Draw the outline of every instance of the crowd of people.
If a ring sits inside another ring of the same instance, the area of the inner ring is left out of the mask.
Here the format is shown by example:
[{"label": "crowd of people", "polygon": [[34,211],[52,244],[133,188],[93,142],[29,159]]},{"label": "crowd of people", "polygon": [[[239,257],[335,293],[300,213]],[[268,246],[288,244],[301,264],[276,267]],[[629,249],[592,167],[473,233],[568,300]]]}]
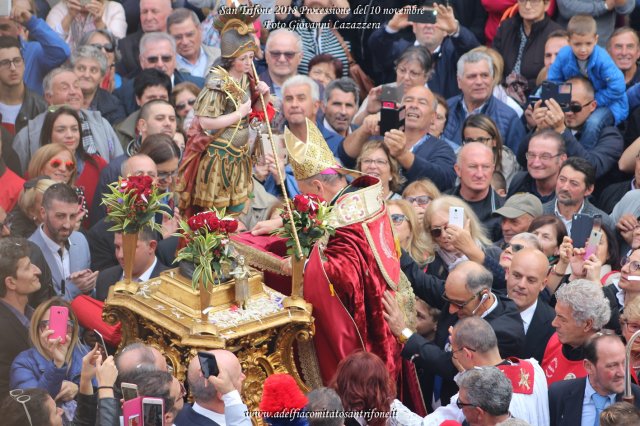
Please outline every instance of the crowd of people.
[{"label": "crowd of people", "polygon": [[[297,0],[281,1],[255,0],[262,13],[230,24],[220,0],[13,0],[10,15],[0,17],[0,338],[0,401],[6,425],[120,424],[120,383],[136,383],[140,395],[164,399],[164,425],[248,425],[251,419],[240,395],[245,374],[233,352],[214,350],[221,374],[204,379],[197,356],[189,363],[186,384],[177,381],[158,349],[138,343],[121,348],[118,334],[88,318],[88,306],[101,308],[112,286],[123,278],[123,234],[112,231],[101,196],[118,177],[150,176],[163,194],[164,213],[155,218],[162,231],[141,230],[136,249],[132,279],[145,282],[174,265],[180,221],[203,208],[226,206],[240,221],[239,231],[263,236],[282,224],[283,187],[290,197],[309,192],[333,203],[350,183],[334,172],[298,176],[289,140],[311,145],[319,133],[331,152],[329,162],[377,178],[401,256],[396,260],[416,299],[408,316],[390,290],[375,296],[380,313],[367,313],[367,328],[398,340],[402,359],[389,347],[356,352],[340,360],[327,386],[308,393],[306,411],[343,411],[336,419],[305,419],[309,424],[484,425],[640,425],[640,345],[631,347],[630,371],[625,371],[625,344],[640,328],[640,168],[640,12],[634,0],[473,0],[425,1]],[[406,398],[406,381],[398,373],[404,361],[416,367],[422,409]],[[52,338],[51,314],[60,307],[68,310],[67,336]],[[626,375],[631,377],[635,405],[622,401]],[[270,121],[276,152],[272,147],[257,117]],[[106,352],[98,347],[94,328],[105,334]]]}]

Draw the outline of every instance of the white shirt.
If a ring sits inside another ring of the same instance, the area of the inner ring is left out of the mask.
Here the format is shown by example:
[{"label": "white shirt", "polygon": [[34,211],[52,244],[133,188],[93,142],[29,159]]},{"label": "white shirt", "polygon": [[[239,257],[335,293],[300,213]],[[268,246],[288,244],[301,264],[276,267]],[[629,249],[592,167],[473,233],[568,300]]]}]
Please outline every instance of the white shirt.
[{"label": "white shirt", "polygon": [[[554,207],[554,211],[556,216],[561,219],[564,224],[566,228],[568,236],[569,235],[571,235],[571,231],[572,217],[571,219],[567,219],[559,212],[558,207],[558,203],[557,199],[556,199]],[[581,214],[584,208],[584,200],[580,208],[576,214]]]},{"label": "white shirt", "polygon": [[[524,420],[532,425],[543,426],[549,426],[548,390],[545,374],[535,358],[527,359],[534,366],[534,382],[533,393],[529,395],[526,394],[514,393],[510,402],[509,411],[513,417]],[[454,420],[460,423],[465,422],[465,417],[461,409],[457,407],[456,402],[458,398],[458,393],[451,398],[449,405],[438,408],[432,413],[423,418],[422,426],[439,426],[444,420]]]},{"label": "white shirt", "polygon": [[526,335],[536,308],[537,306],[538,301],[536,300],[533,305],[530,306],[520,313],[523,323],[525,335]]},{"label": "white shirt", "polygon": [[2,122],[5,123],[15,124],[16,119],[22,106],[22,103],[15,105],[11,105],[5,104],[0,102],[0,112],[2,115]]},{"label": "white shirt", "polygon": [[481,318],[484,318],[492,312],[498,305],[498,298],[493,293],[489,293],[493,296],[494,300],[493,304],[490,307],[490,308],[485,311],[481,316]]},{"label": "white shirt", "polygon": [[[154,261],[150,267],[140,275],[137,279],[138,282],[144,282],[150,280],[153,271],[156,266],[157,262],[157,257],[154,257]],[[123,275],[123,280],[124,278],[124,273]]]},{"label": "white shirt", "polygon": [[194,76],[205,77],[207,70],[207,65],[208,59],[206,53],[202,47],[200,48],[199,57],[194,65],[185,58],[180,55],[176,55],[176,60],[179,71],[185,71],[189,73]]}]

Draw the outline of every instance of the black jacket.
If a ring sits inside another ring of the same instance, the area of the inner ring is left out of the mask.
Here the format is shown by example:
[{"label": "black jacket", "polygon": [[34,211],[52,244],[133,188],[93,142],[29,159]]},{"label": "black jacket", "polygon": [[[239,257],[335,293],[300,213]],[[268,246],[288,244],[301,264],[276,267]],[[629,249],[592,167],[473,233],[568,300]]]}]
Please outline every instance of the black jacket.
[{"label": "black jacket", "polygon": [[[549,404],[550,426],[571,426],[580,425],[582,420],[582,412],[584,395],[587,377],[584,378],[558,381],[552,384],[549,388]],[[640,387],[632,383],[632,393],[635,398],[634,404],[638,409],[640,406]],[[622,394],[616,395],[616,401],[621,401]]]},{"label": "black jacket", "polygon": [[121,57],[120,61],[116,65],[116,69],[117,73],[126,78],[134,78],[139,71],[141,70],[139,62],[139,44],[144,33],[141,29],[118,41],[118,47]]},{"label": "black jacket", "polygon": [[[113,94],[120,102],[123,105],[125,114],[123,120],[141,107],[136,104],[136,97],[134,88],[135,76],[130,79],[122,83],[121,87],[115,90]],[[205,81],[202,77],[193,76],[188,73],[179,71],[177,68],[173,75],[174,77],[173,86],[186,81],[194,83],[201,89],[204,85]]]},{"label": "black jacket", "polygon": [[[118,265],[100,271],[96,283],[96,294],[95,299],[103,301],[108,297],[109,288],[121,279],[124,270]],[[158,260],[151,274],[150,278],[154,278],[158,277],[160,273],[168,269],[170,269],[159,260]]]},{"label": "black jacket", "polygon": [[527,192],[532,194],[536,196],[543,204],[555,198],[555,191],[551,194],[544,196],[540,195],[537,191],[534,180],[528,172],[529,171],[518,171],[513,177],[509,186],[507,194],[507,199],[513,195],[517,193],[523,192]]},{"label": "black jacket", "polygon": [[593,203],[599,208],[608,214],[611,214],[614,207],[631,188],[631,180],[626,180],[624,181],[606,186],[600,193],[597,199],[598,201]]},{"label": "black jacket", "polygon": [[[549,34],[554,31],[562,28],[560,25],[553,21],[545,14],[544,20],[533,24],[525,45],[521,61],[521,65],[520,74],[527,78],[529,85],[528,87],[531,92],[536,88],[536,79],[540,71],[544,66],[544,50],[546,41]],[[493,46],[502,56],[504,60],[504,64],[503,81],[512,71],[517,59],[521,39],[520,30],[523,20],[518,12],[516,15],[502,22],[498,28],[496,35],[493,41]]]},{"label": "black jacket", "polygon": [[554,333],[555,329],[551,324],[555,317],[555,310],[539,297],[538,299],[537,306],[526,334],[525,339],[523,358],[527,359],[533,357],[541,364],[548,341]]},{"label": "black jacket", "polygon": [[[452,378],[458,373],[451,360],[451,353],[444,350],[448,340],[448,329],[457,323],[458,315],[449,313],[449,303],[443,299],[443,295],[445,282],[423,272],[420,268],[407,253],[403,253],[401,260],[402,269],[412,285],[415,295],[431,306],[441,310],[434,342],[429,342],[415,332],[406,343],[402,352],[402,356],[408,359],[417,354],[423,362],[419,361],[420,366],[428,373],[440,375],[443,379],[442,391],[441,396],[443,404],[447,404],[450,398],[457,390]],[[525,339],[524,330],[521,317],[515,304],[507,298],[499,294],[494,294],[497,300],[497,307],[483,318],[490,323],[495,332],[501,356],[505,358],[510,356],[521,357]]]},{"label": "black jacket", "polygon": [[90,110],[99,111],[102,115],[112,126],[124,120],[128,116],[126,116],[124,107],[118,98],[102,88],[99,87],[89,107]]},{"label": "black jacket", "polygon": [[15,122],[15,132],[16,134],[27,125],[28,120],[32,119],[41,113],[46,111],[48,106],[42,96],[26,88],[26,85],[22,104]]},{"label": "black jacket", "polygon": [[11,310],[2,303],[0,303],[0,340],[3,344],[0,348],[0,394],[7,395],[10,389],[9,381],[11,366],[16,356],[20,353],[30,348],[29,330],[25,327],[22,324]]}]

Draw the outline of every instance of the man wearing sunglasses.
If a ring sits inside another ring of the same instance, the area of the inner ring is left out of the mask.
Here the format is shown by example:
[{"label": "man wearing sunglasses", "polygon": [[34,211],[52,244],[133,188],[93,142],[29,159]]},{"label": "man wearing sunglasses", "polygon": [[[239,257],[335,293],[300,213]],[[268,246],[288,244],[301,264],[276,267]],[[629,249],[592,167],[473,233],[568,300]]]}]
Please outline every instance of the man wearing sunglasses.
[{"label": "man wearing sunglasses", "polygon": [[423,367],[427,374],[438,375],[442,378],[441,399],[443,404],[447,404],[450,397],[456,392],[453,378],[457,371],[452,361],[448,336],[449,327],[455,325],[460,319],[475,316],[485,319],[495,331],[500,351],[504,356],[521,356],[525,340],[524,326],[516,305],[504,295],[492,291],[493,275],[484,267],[476,262],[464,261],[449,273],[446,282],[424,272],[411,258],[407,253],[403,253],[401,260],[401,268],[411,283],[416,296],[441,311],[434,342],[428,342],[422,337],[405,327],[404,319],[397,305],[389,293],[385,293],[384,298],[385,318],[392,332],[404,346],[402,353],[403,358],[408,359],[418,356],[425,361]]},{"label": "man wearing sunglasses", "polygon": [[[498,367],[503,377],[511,381],[513,389],[513,396],[508,407],[509,411],[514,417],[524,420],[532,425],[549,426],[547,385],[543,370],[535,360],[508,358],[501,356],[498,346],[495,332],[489,323],[483,319],[476,317],[469,317],[461,320],[450,330],[450,342],[452,358],[458,370],[463,371],[491,367]],[[461,398],[460,392],[451,398],[451,403],[439,407],[425,418],[423,423],[431,425],[440,424],[446,420],[454,420],[462,423],[465,418],[465,408],[472,407],[464,394]]]},{"label": "man wearing sunglasses", "polygon": [[[535,102],[533,117],[538,130],[552,129],[561,134],[565,143],[567,157],[580,157],[585,159],[595,167],[596,179],[600,179],[610,171],[617,168],[618,161],[623,151],[623,138],[620,132],[616,127],[610,126],[603,127],[598,130],[595,137],[583,137],[586,122],[596,109],[595,92],[591,83],[583,77],[576,77],[566,81],[572,85],[571,100],[568,111],[564,111],[555,99]],[[526,156],[530,142],[524,139],[518,151],[518,160],[523,167],[527,165]]]},{"label": "man wearing sunglasses", "polygon": [[[175,39],[169,34],[162,32],[151,32],[144,35],[140,41],[140,54],[139,56],[140,66],[142,70],[153,68],[163,72],[171,79],[172,87],[185,81],[191,82],[195,84],[201,89],[204,85],[204,79],[176,69],[176,60],[177,52]],[[135,94],[134,79],[130,79],[122,83],[121,87],[114,91],[114,95],[119,98],[125,108],[126,114],[129,115],[141,107],[135,103]]]},{"label": "man wearing sunglasses", "polygon": [[269,34],[266,43],[266,57],[267,69],[260,74],[259,79],[267,84],[276,98],[282,99],[282,86],[286,80],[296,74],[299,65],[302,59],[302,41],[299,34],[293,31],[286,29],[277,29]]}]

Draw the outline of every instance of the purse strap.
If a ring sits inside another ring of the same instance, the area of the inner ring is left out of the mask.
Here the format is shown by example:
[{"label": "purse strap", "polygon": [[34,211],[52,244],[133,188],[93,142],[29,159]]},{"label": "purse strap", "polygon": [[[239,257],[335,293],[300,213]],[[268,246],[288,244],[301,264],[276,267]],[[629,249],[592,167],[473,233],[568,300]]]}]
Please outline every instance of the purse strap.
[{"label": "purse strap", "polygon": [[341,34],[334,28],[330,28],[335,36],[339,42],[345,53],[347,58],[348,64],[348,66],[352,66],[355,62],[345,41]]}]

